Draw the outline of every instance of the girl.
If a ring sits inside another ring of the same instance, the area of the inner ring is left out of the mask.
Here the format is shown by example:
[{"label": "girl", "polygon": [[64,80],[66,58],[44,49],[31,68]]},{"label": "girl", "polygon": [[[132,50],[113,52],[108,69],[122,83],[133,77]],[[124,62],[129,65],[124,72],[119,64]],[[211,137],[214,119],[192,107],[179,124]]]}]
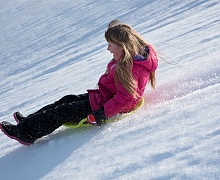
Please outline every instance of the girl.
[{"label": "girl", "polygon": [[155,89],[155,70],[157,69],[158,63],[157,55],[153,49],[132,27],[117,20],[113,20],[108,26],[108,28],[105,34],[105,38],[108,43],[108,51],[113,54],[113,58],[107,66],[107,70],[100,78],[98,82],[98,89],[92,90],[87,90],[87,93],[79,95],[68,95],[53,103],[46,106],[34,113],[24,117],[18,112],[14,113],[14,118],[18,123],[17,125],[13,125],[5,121],[0,124],[0,129],[9,137],[25,145],[33,144],[36,140],[51,133],[58,128],[64,123],[71,122],[78,124],[81,119],[87,118],[87,122],[93,125],[100,126],[103,120],[107,119],[120,113],[125,113],[130,111],[135,107],[142,97],[147,83],[150,82],[151,86]]}]

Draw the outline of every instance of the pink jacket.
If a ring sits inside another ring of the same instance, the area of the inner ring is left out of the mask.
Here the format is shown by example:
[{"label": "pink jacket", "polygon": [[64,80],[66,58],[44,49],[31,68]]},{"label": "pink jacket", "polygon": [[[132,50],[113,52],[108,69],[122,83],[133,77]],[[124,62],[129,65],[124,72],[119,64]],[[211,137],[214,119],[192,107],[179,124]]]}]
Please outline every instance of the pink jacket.
[{"label": "pink jacket", "polygon": [[158,65],[158,61],[157,56],[155,52],[152,47],[148,45],[149,55],[147,59],[141,59],[143,60],[133,58],[133,66],[132,71],[134,79],[137,81],[138,87],[137,91],[140,97],[139,99],[135,98],[128,93],[123,87],[119,81],[117,88],[114,80],[114,76],[116,69],[116,61],[112,60],[107,66],[108,72],[107,74],[103,74],[100,78],[98,84],[99,89],[91,90],[87,90],[89,95],[90,104],[93,111],[101,108],[101,106],[104,106],[104,111],[107,118],[109,118],[119,113],[130,112],[136,105],[139,101],[143,94],[147,83],[149,79],[150,73],[156,70]]}]

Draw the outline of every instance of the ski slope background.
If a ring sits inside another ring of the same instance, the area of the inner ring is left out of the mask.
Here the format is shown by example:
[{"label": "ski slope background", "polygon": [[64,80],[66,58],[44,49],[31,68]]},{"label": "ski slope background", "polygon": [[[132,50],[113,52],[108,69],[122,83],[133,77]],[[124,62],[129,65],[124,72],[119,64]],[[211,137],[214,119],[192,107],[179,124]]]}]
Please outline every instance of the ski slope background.
[{"label": "ski slope background", "polygon": [[15,123],[12,117],[13,112],[18,110],[27,115],[37,110],[41,107],[58,99],[65,95],[85,93],[87,89],[95,88],[100,75],[104,72],[107,64],[113,56],[106,50],[107,46],[104,37],[104,33],[109,22],[114,19],[118,19],[133,26],[141,35],[157,49],[159,55],[172,63],[179,62],[175,65],[171,65],[160,59],[159,67],[157,73],[157,91],[152,91],[149,86],[144,95],[145,105],[136,113],[119,121],[104,126],[81,129],[68,129],[64,127],[59,128],[53,133],[37,141],[35,145],[26,147],[0,133],[0,179],[20,180],[29,179],[149,179],[219,179],[220,175],[220,62],[220,2],[216,0],[192,0],[188,1],[172,0],[159,1],[143,0],[132,1],[128,0],[119,1],[115,0],[46,1],[38,0],[29,1],[25,0],[5,1],[1,0],[0,16],[0,120]]}]

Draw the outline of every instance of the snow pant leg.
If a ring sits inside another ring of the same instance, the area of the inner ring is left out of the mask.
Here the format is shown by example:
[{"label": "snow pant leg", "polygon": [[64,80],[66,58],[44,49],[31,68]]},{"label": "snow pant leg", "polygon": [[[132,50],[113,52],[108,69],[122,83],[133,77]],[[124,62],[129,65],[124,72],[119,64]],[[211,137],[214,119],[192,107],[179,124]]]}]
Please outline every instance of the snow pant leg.
[{"label": "snow pant leg", "polygon": [[62,125],[63,123],[70,122],[78,123],[81,119],[86,118],[88,114],[90,114],[92,111],[89,101],[77,101],[75,102],[62,104],[50,109],[45,110],[28,117],[22,122],[17,125],[17,129],[18,128],[25,133],[37,139],[42,137],[51,133]]},{"label": "snow pant leg", "polygon": [[55,108],[55,107],[65,103],[69,103],[78,101],[89,100],[89,98],[88,93],[84,93],[86,94],[74,95],[67,95],[63,97],[57,101],[56,101],[53,103],[45,106],[40,109],[36,112],[32,114],[28,115],[31,116],[40,112],[50,109]]}]

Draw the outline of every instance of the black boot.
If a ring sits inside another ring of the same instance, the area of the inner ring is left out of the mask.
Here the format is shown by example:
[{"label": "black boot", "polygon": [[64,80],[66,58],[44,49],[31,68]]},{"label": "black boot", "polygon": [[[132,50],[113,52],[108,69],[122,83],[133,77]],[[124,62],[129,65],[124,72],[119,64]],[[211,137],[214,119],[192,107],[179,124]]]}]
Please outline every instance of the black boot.
[{"label": "black boot", "polygon": [[13,115],[14,118],[17,123],[20,123],[24,121],[25,119],[25,117],[19,112],[15,112]]},{"label": "black boot", "polygon": [[32,144],[38,139],[34,137],[29,134],[28,134],[24,132],[18,128],[16,128],[18,127],[9,123],[10,122],[2,121],[4,122],[0,123],[0,128],[5,135],[12,139],[14,139],[18,141],[20,143],[27,146]]}]

